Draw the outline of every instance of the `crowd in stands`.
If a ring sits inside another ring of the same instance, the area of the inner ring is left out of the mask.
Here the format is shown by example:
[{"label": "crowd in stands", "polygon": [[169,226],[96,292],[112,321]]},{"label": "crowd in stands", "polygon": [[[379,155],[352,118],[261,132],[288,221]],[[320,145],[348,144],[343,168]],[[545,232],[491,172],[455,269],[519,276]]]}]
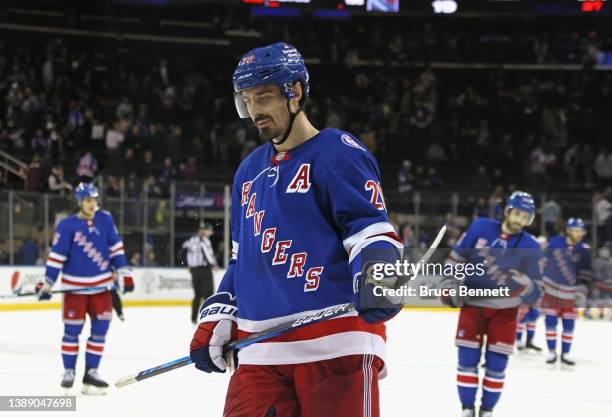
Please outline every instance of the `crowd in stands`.
[{"label": "crowd in stands", "polygon": [[[306,58],[317,58],[320,63],[310,65],[312,90],[306,111],[317,127],[338,127],[356,133],[377,156],[387,176],[386,183],[404,189],[458,187],[488,189],[508,181],[541,190],[556,188],[580,190],[600,187],[612,180],[611,123],[605,113],[612,103],[612,74],[604,71],[550,71],[449,69],[388,67],[362,64],[374,52],[391,59],[433,54],[422,61],[468,61],[474,46],[489,42],[505,43],[493,28],[488,35],[469,30],[449,29],[423,22],[403,32],[394,23],[384,30],[361,21],[356,30],[346,25],[327,25],[327,31],[300,33],[301,21],[292,26],[255,22],[264,34],[253,46],[283,37],[302,49]],[[219,180],[209,175],[216,169],[228,173],[259,143],[252,125],[236,119],[231,98],[230,76],[236,58],[229,53],[213,69],[208,61],[181,55],[170,59],[151,55],[126,42],[85,42],[52,37],[40,48],[18,42],[0,45],[0,148],[28,163],[26,189],[63,192],[72,182],[102,174],[152,183],[151,193],[165,194],[170,180],[191,181]],[[509,35],[524,62],[585,62],[591,44],[605,49],[605,35],[588,30],[567,35]],[[498,63],[496,54],[480,53],[477,60]],[[543,49],[549,51],[543,59],[534,53]],[[222,21],[225,26],[233,24],[232,18]]]},{"label": "crowd in stands", "polygon": [[[402,19],[390,20],[383,26],[378,19],[341,22],[302,20],[283,22],[249,18],[236,8],[211,20],[221,30],[258,30],[260,38],[242,39],[221,52],[222,47],[155,45],[117,40],[29,34],[15,37],[13,41],[0,43],[0,149],[27,163],[24,182],[0,170],[0,187],[68,194],[76,182],[104,175],[107,195],[119,196],[121,178],[129,195],[146,194],[152,198],[167,198],[172,181],[230,183],[235,166],[260,142],[251,123],[237,119],[232,98],[231,73],[240,54],[252,47],[282,39],[294,44],[306,57],[311,76],[311,95],[305,108],[316,127],[338,127],[357,134],[379,160],[386,189],[408,194],[416,190],[476,190],[492,196],[521,186],[535,192],[598,192],[600,231],[606,236],[612,196],[604,189],[612,183],[612,119],[607,114],[612,106],[612,72],[592,69],[611,48],[608,28],[595,29],[578,24],[563,31],[548,30],[554,26],[526,29],[510,19],[502,24],[473,27],[458,19],[444,24],[414,18],[408,26]],[[435,66],[439,63],[579,64],[583,69],[508,69]],[[489,211],[491,206],[485,198],[474,202],[475,211]],[[37,256],[26,248],[23,256],[29,260]]]}]

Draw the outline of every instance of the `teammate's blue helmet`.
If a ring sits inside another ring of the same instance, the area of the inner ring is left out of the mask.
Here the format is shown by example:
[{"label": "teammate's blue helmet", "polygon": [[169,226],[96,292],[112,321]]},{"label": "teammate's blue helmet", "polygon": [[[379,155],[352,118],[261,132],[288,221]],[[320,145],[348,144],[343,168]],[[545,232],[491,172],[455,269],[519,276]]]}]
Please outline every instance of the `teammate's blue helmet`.
[{"label": "teammate's blue helmet", "polygon": [[573,218],[569,218],[566,224],[566,229],[580,229],[584,231],[586,231],[586,227],[584,223],[582,218],[575,218],[571,217]]},{"label": "teammate's blue helmet", "polygon": [[514,191],[508,199],[506,204],[505,211],[506,216],[511,209],[517,209],[529,213],[528,225],[531,225],[535,219],[536,209],[535,203],[532,195],[529,193],[521,191]]},{"label": "teammate's blue helmet", "polygon": [[75,195],[76,199],[80,202],[83,198],[90,197],[95,197],[95,198],[99,197],[99,192],[97,188],[91,183],[79,183],[75,191]]},{"label": "teammate's blue helmet", "polygon": [[304,99],[309,93],[309,75],[302,56],[296,48],[284,42],[278,42],[273,44],[251,50],[241,58],[233,74],[234,97],[237,110],[240,118],[248,118],[249,116],[246,106],[239,93],[247,89],[267,85],[279,85],[282,95],[289,100],[295,97],[293,86],[297,81],[301,82]]}]

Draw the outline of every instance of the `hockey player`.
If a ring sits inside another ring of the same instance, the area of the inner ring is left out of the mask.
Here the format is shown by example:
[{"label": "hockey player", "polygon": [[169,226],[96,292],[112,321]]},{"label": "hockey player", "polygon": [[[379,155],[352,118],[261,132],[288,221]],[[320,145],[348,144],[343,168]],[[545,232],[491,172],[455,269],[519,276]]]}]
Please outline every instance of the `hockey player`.
[{"label": "hockey player", "polygon": [[[532,350],[536,352],[541,352],[542,348],[534,344],[533,341],[535,335],[536,323],[539,316],[539,309],[532,307],[522,309],[519,313],[519,322],[517,326],[516,341],[517,339],[517,349],[520,351],[525,350]],[[525,345],[522,341],[525,330],[527,334]]]},{"label": "hockey player", "polygon": [[222,355],[222,346],[231,340],[340,304],[356,302],[357,312],[302,328],[244,348],[238,354],[239,366],[230,379],[223,415],[229,417],[274,416],[332,416],[339,417],[378,416],[378,378],[383,375],[385,352],[385,322],[399,312],[397,308],[368,308],[360,303],[361,258],[367,248],[387,248],[393,259],[399,259],[402,244],[389,221],[381,189],[380,173],[374,158],[361,142],[349,133],[334,129],[318,130],[312,126],[303,110],[309,91],[309,76],[302,57],[294,47],[282,42],[252,50],[242,57],[233,75],[236,107],[241,118],[250,118],[266,142],[254,150],[240,165],[234,178],[231,212],[232,258],[218,289],[201,307],[199,324],[190,346],[191,357],[197,368],[205,372],[225,372],[227,364]]},{"label": "hockey player", "polygon": [[60,275],[63,289],[83,289],[64,294],[63,307],[64,334],[62,341],[62,355],[65,372],[60,385],[65,389],[73,388],[75,376],[75,368],[79,347],[79,336],[85,323],[85,314],[89,315],[91,323],[91,333],[87,341],[82,392],[86,394],[104,394],[108,385],[98,374],[98,369],[104,347],[105,339],[112,315],[112,301],[109,289],[87,290],[92,287],[113,286],[113,271],[117,271],[119,283],[124,292],[132,291],[134,286],[124,253],[123,244],[119,236],[110,213],[98,209],[98,191],[94,185],[89,183],[80,183],[74,192],[80,209],[78,213],[68,217],[58,224],[54,235],[52,248],[46,263],[45,280],[37,285],[39,300],[46,300],[51,298],[50,290]]},{"label": "hockey player", "polygon": [[[458,391],[463,410],[462,417],[475,417],[475,398],[479,385],[478,366],[485,346],[485,373],[482,383],[480,417],[490,417],[503,389],[505,372],[509,357],[512,353],[517,325],[518,307],[532,305],[540,298],[540,291],[537,283],[541,278],[539,262],[542,253],[535,237],[522,229],[533,222],[536,210],[533,198],[529,193],[517,191],[508,198],[503,222],[491,219],[481,218],[475,220],[461,237],[449,256],[447,264],[482,265],[486,267],[484,276],[467,276],[462,285],[471,288],[498,288],[506,286],[510,289],[510,296],[501,298],[449,297],[442,300],[452,306],[461,307],[456,334],[456,344],[458,348],[458,368],[457,379]],[[451,282],[458,282],[454,277]]]},{"label": "hockey player", "polygon": [[[606,310],[608,319],[612,320],[612,308],[610,310],[612,298],[612,260],[610,256],[610,249],[605,246],[598,249],[598,256],[594,258],[592,264],[595,281],[592,289],[595,308],[599,307],[600,318],[606,318]],[[590,318],[596,318],[592,312],[593,308],[585,309],[585,317]]]},{"label": "hockey player", "polygon": [[591,266],[591,256],[589,246],[582,241],[587,231],[582,218],[570,218],[566,223],[565,235],[559,235],[551,238],[545,254],[543,275],[544,293],[541,310],[545,316],[546,336],[549,353],[546,364],[555,364],[557,360],[557,331],[558,317],[562,318],[563,331],[562,336],[561,363],[572,367],[576,363],[569,357],[575,325],[575,321],[578,316],[576,302],[587,295],[587,285],[593,281],[593,274]]}]

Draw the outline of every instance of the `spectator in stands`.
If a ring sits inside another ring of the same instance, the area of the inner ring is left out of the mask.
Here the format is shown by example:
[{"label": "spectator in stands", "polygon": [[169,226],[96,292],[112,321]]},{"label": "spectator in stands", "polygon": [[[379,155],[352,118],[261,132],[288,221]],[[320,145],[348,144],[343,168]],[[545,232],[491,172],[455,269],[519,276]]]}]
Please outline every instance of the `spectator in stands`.
[{"label": "spectator in stands", "polygon": [[486,166],[482,165],[479,165],[476,172],[473,176],[470,182],[469,186],[475,189],[484,190],[490,189],[492,184],[491,179],[487,171]]},{"label": "spectator in stands", "polygon": [[561,216],[561,207],[556,201],[554,196],[551,195],[549,199],[542,205],[541,212],[541,219],[544,224],[547,237],[550,237],[556,234],[556,226]]},{"label": "spectator in stands", "polygon": [[446,213],[445,220],[445,224],[447,228],[445,236],[446,243],[445,247],[451,248],[455,246],[457,240],[461,234],[461,230],[453,213],[449,211]]},{"label": "spectator in stands", "polygon": [[444,149],[437,140],[434,140],[427,150],[425,156],[428,161],[433,162],[444,162],[448,160],[446,153]]},{"label": "spectator in stands", "polygon": [[571,189],[576,189],[579,185],[577,175],[578,161],[579,163],[580,143],[574,143],[569,147],[567,148],[564,154],[563,159],[563,168],[565,172],[568,179],[568,187]]},{"label": "spectator in stands", "polygon": [[443,185],[443,181],[436,168],[434,167],[429,167],[427,173],[426,179],[424,183],[425,187],[437,188],[441,187]]},{"label": "spectator in stands", "polygon": [[132,174],[136,172],[137,166],[134,149],[130,147],[127,147],[124,153],[123,160],[119,170],[121,174],[124,178],[128,178]]},{"label": "spectator in stands", "polygon": [[146,177],[154,175],[156,172],[156,168],[155,164],[153,160],[153,154],[151,150],[147,150],[144,152],[143,159],[138,170],[140,177]]},{"label": "spectator in stands", "polygon": [[48,137],[44,135],[43,129],[37,129],[35,134],[31,140],[31,148],[34,153],[41,152],[45,157],[49,155],[50,145],[50,141]]},{"label": "spectator in stands", "polygon": [[33,158],[29,165],[27,170],[26,189],[29,191],[42,191],[42,186],[43,176],[42,159],[40,153],[36,153]]},{"label": "spectator in stands", "polygon": [[612,181],[612,153],[606,147],[602,147],[602,148],[596,158],[595,163],[594,169],[600,185],[610,184]]},{"label": "spectator in stands", "polygon": [[551,165],[555,162],[556,158],[552,152],[542,144],[538,144],[530,153],[530,164],[531,182],[533,188],[539,190],[548,183],[548,171]]},{"label": "spectator in stands", "polygon": [[107,157],[112,158],[116,157],[118,153],[119,149],[125,138],[125,135],[120,131],[118,122],[115,122],[112,127],[107,130],[105,138]]},{"label": "spectator in stands", "polygon": [[146,254],[146,261],[145,265],[150,267],[154,267],[159,265],[157,263],[155,251],[151,248],[148,248]]},{"label": "spectator in stands", "polygon": [[413,232],[412,225],[408,224],[406,224],[402,229],[402,239],[404,246],[404,248],[416,248],[417,246],[417,242]]},{"label": "spectator in stands", "polygon": [[142,266],[141,257],[141,255],[139,251],[135,251],[130,259],[130,266],[137,267],[138,267]]},{"label": "spectator in stands", "polygon": [[188,182],[196,180],[197,170],[195,157],[189,157],[186,164],[183,164],[183,168],[182,172],[183,180]]},{"label": "spectator in stands", "polygon": [[472,217],[474,220],[478,218],[484,217],[485,218],[489,216],[489,207],[485,199],[481,197],[476,200],[472,213]]},{"label": "spectator in stands", "polygon": [[107,197],[120,197],[121,195],[120,184],[118,178],[115,176],[111,175],[107,177],[106,182],[107,183],[106,194]]},{"label": "spectator in stands", "polygon": [[64,175],[63,167],[59,164],[54,164],[52,168],[51,172],[48,178],[48,188],[50,192],[55,193],[63,194],[68,191],[72,190],[72,186],[65,180]]},{"label": "spectator in stands", "polygon": [[131,121],[133,117],[133,107],[128,97],[124,96],[117,107],[116,111],[116,115],[117,119]]},{"label": "spectator in stands", "polygon": [[403,193],[408,192],[412,190],[414,186],[414,176],[411,171],[412,167],[412,163],[408,160],[404,160],[398,174],[398,192]]},{"label": "spectator in stands", "polygon": [[612,188],[608,187],[603,193],[596,193],[594,198],[595,204],[596,221],[598,230],[598,239],[600,246],[612,241]]},{"label": "spectator in stands", "polygon": [[76,170],[77,178],[77,183],[82,182],[91,182],[96,175],[98,168],[97,161],[92,152],[86,151],[79,160]]},{"label": "spectator in stands", "polygon": [[153,175],[149,175],[149,176],[145,178],[143,185],[146,192],[149,198],[158,199],[162,197],[162,189],[157,182]]},{"label": "spectator in stands", "polygon": [[39,247],[33,237],[29,236],[28,238],[23,241],[18,251],[17,256],[17,260],[18,264],[25,265],[35,265],[37,260],[39,257]]}]

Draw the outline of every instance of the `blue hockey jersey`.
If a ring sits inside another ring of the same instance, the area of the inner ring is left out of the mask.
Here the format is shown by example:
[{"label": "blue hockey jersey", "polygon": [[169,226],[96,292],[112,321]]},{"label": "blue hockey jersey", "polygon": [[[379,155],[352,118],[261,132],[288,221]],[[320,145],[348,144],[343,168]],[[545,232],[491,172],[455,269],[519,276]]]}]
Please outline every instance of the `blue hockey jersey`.
[{"label": "blue hockey jersey", "polygon": [[[388,247],[399,253],[403,245],[389,221],[381,188],[380,173],[374,157],[356,138],[345,132],[334,129],[326,129],[289,152],[277,152],[269,141],[255,149],[240,165],[234,178],[231,212],[232,258],[218,290],[234,294],[237,303],[239,335],[245,336],[332,306],[354,302],[353,277],[360,271],[360,252],[367,247]],[[308,362],[355,354],[375,354],[384,360],[385,344],[385,324],[368,324],[353,313],[347,316],[312,325],[242,349],[239,353],[240,364],[287,364]]]},{"label": "blue hockey jersey", "polygon": [[591,282],[594,276],[591,265],[591,251],[589,246],[585,243],[581,242],[576,245],[568,244],[566,236],[560,235],[552,237],[545,252],[543,279],[545,292],[547,296],[547,300],[551,297],[559,299],[560,304],[564,300],[574,301],[576,296],[577,285],[580,281]]},{"label": "blue hockey jersey", "polygon": [[[470,274],[461,284],[473,289],[500,288],[507,286],[511,290],[512,297],[496,298],[487,298],[471,297],[466,301],[467,305],[483,307],[502,308],[512,308],[524,303],[530,304],[534,303],[539,299],[540,293],[539,286],[534,284],[542,279],[540,260],[542,256],[540,246],[534,236],[525,231],[512,235],[502,232],[501,221],[485,218],[478,218],[469,227],[460,238],[447,259],[447,263],[455,265],[461,263],[475,265],[479,264],[483,265],[484,275]],[[511,277],[515,270],[534,282],[529,293],[520,295],[525,286]]]},{"label": "blue hockey jersey", "polygon": [[[61,279],[62,287],[66,289],[104,286],[112,283],[112,271],[127,265],[123,245],[113,221],[112,215],[105,211],[97,210],[92,220],[80,219],[77,214],[70,216],[59,223],[54,234],[52,248],[46,263],[46,280],[51,284],[55,283],[61,272]],[[94,293],[98,291],[89,291],[88,294]]]}]

